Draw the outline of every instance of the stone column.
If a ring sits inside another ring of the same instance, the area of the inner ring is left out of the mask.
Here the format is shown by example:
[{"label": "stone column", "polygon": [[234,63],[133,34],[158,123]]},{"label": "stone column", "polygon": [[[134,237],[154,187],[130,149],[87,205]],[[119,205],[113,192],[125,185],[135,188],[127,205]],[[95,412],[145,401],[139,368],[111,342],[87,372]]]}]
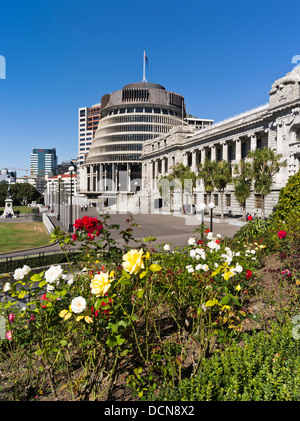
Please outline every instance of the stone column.
[{"label": "stone column", "polygon": [[183,155],[183,162],[184,166],[187,166],[188,164],[188,155],[189,154],[185,153]]},{"label": "stone column", "polygon": [[236,138],[235,140],[234,138],[235,144],[235,161],[238,163],[242,158],[242,143],[240,138]]},{"label": "stone column", "polygon": [[194,150],[192,152],[192,161],[191,170],[196,173],[197,171],[197,165],[196,160],[197,156],[197,152],[198,151]]},{"label": "stone column", "polygon": [[223,142],[222,145],[222,155],[223,161],[224,159],[227,163],[228,161],[228,144],[227,142]]},{"label": "stone column", "polygon": [[103,164],[99,164],[99,191],[102,192],[103,192]]},{"label": "stone column", "polygon": [[250,151],[254,151],[256,149],[257,145],[257,138],[255,133],[252,133],[249,135],[250,139]]},{"label": "stone column", "polygon": [[211,147],[211,161],[216,161],[216,147],[217,146],[213,145]]},{"label": "stone column", "polygon": [[130,192],[131,190],[131,164],[129,163],[127,163],[127,169],[126,167],[127,177],[127,192]]},{"label": "stone column", "polygon": [[203,166],[205,162],[205,150],[203,147],[200,151],[201,155],[201,159],[200,161]]}]

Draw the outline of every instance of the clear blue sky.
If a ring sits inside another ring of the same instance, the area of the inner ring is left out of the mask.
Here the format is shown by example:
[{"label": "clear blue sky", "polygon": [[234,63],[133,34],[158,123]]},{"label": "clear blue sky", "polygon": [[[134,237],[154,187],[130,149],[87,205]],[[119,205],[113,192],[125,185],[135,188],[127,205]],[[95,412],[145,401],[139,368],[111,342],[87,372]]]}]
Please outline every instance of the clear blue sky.
[{"label": "clear blue sky", "polygon": [[[184,95],[188,112],[198,117],[213,118],[216,122],[268,102],[268,93],[273,82],[291,70],[296,65],[291,62],[293,57],[300,54],[299,24],[300,0],[280,1],[272,0],[209,0],[84,0],[16,0],[1,2],[0,15],[0,54],[6,58],[6,79],[0,79],[0,168],[13,167],[29,169],[31,148],[56,148],[59,162],[77,157],[77,113],[79,107],[92,105],[100,101],[102,95],[121,89],[125,84],[143,80],[143,52],[145,49],[149,62],[146,77],[149,82],[160,83],[168,90]],[[26,174],[18,170],[18,176]]]}]

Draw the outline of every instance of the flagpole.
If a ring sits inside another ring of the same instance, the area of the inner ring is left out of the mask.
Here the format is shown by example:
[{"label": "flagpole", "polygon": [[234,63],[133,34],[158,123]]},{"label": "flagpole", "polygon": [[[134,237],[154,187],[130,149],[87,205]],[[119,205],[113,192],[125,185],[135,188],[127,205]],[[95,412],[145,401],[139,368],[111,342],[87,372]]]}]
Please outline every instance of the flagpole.
[{"label": "flagpole", "polygon": [[144,49],[143,62],[143,82],[146,82],[145,73],[145,51]]}]

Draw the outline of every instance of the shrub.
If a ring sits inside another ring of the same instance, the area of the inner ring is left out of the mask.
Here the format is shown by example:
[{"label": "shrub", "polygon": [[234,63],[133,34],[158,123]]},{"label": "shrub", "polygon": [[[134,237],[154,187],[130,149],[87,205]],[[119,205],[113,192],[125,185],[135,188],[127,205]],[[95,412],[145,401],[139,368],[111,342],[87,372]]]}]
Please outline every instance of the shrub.
[{"label": "shrub", "polygon": [[297,214],[299,221],[300,213],[300,203],[299,199],[300,183],[300,171],[294,175],[289,177],[288,181],[285,187],[281,189],[278,202],[276,208],[275,213],[275,217],[285,221],[287,217],[289,217],[292,211],[294,215],[294,218]]},{"label": "shrub", "polygon": [[190,378],[183,379],[175,388],[170,388],[166,383],[159,388],[159,393],[150,395],[149,400],[174,401],[182,400],[193,401],[298,401],[300,397],[300,366],[299,343],[291,336],[291,327],[286,326],[282,327],[274,326],[269,334],[262,332],[246,338],[242,346],[235,343],[219,354],[215,353],[210,359],[203,360],[201,368],[198,374]]}]

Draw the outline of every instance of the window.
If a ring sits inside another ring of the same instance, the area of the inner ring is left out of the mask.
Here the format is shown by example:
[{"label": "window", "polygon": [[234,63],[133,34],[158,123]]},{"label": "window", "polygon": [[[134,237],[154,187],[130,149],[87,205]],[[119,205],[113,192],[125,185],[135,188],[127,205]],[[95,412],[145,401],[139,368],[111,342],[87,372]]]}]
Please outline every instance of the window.
[{"label": "window", "polygon": [[262,207],[262,198],[260,194],[255,194],[255,207],[261,209]]},{"label": "window", "polygon": [[207,194],[204,194],[204,204],[207,205]]},{"label": "window", "polygon": [[218,194],[214,194],[214,202],[215,206],[218,206]]},{"label": "window", "polygon": [[228,207],[232,206],[231,205],[231,196],[230,194],[226,194],[225,197],[225,205]]},{"label": "window", "polygon": [[257,148],[261,149],[262,147],[262,141],[259,137],[257,140]]}]

